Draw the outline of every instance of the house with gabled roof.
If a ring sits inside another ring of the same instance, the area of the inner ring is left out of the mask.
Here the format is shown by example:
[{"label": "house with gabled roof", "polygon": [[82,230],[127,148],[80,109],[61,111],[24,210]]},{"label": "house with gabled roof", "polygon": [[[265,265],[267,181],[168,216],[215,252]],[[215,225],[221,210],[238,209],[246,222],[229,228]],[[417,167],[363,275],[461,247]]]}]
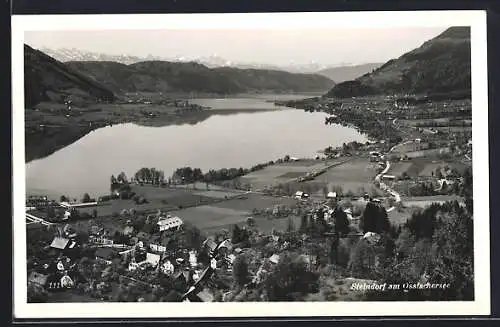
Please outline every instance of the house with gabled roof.
[{"label": "house with gabled roof", "polygon": [[111,248],[98,248],[96,251],[96,260],[103,262],[107,264],[111,264],[113,259],[117,257],[118,253],[115,249]]},{"label": "house with gabled roof", "polygon": [[60,250],[72,249],[75,248],[76,244],[76,241],[72,240],[69,239],[64,237],[56,236],[51,243],[50,246],[52,248]]},{"label": "house with gabled roof", "polygon": [[208,238],[202,243],[202,247],[209,251],[210,252],[215,251],[217,248],[217,244],[213,239],[209,238]]},{"label": "house with gabled roof", "polygon": [[280,256],[277,254],[273,254],[269,259],[270,262],[274,264],[277,264],[279,262]]},{"label": "house with gabled roof", "polygon": [[147,252],[149,253],[146,253],[146,258],[145,262],[153,267],[157,267],[159,263],[161,258],[160,255],[151,253]]}]

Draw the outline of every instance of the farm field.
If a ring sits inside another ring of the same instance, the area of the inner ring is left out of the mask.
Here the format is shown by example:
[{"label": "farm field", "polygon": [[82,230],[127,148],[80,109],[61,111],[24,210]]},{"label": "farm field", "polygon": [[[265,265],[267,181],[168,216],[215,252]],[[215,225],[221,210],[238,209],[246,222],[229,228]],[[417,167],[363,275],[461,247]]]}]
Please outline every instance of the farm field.
[{"label": "farm field", "polygon": [[392,151],[393,153],[397,153],[401,154],[409,152],[419,151],[422,146],[422,144],[414,142],[405,142],[407,143],[400,144],[395,146]]},{"label": "farm field", "polygon": [[274,186],[278,184],[293,180],[309,172],[322,169],[327,166],[346,159],[333,159],[331,160],[301,160],[294,162],[288,162],[269,166],[261,170],[250,173],[240,178],[240,182],[251,184],[254,189],[262,189],[268,186]]},{"label": "farm field", "polygon": [[389,220],[392,224],[397,225],[404,224],[411,217],[412,213],[418,210],[423,209],[429,206],[433,203],[443,203],[447,201],[452,201],[456,200],[460,202],[464,201],[461,197],[452,195],[449,196],[445,195],[440,195],[436,196],[409,197],[402,197],[402,202],[404,207],[400,210],[395,209],[387,213]]},{"label": "farm field", "polygon": [[[350,191],[355,194],[359,193],[360,189],[364,189],[367,192],[375,188],[373,182],[374,177],[377,175],[377,163],[370,162],[368,158],[357,158],[350,161],[328,169],[326,173],[315,178],[315,182],[321,182],[327,185],[333,185],[342,187],[342,190],[344,194]],[[381,193],[377,189],[377,193]]]},{"label": "farm field", "polygon": [[443,162],[433,162],[425,164],[421,171],[418,174],[418,176],[425,177],[433,177],[436,172],[436,170],[444,166],[445,163]]},{"label": "farm field", "polygon": [[[270,219],[263,217],[254,217],[255,226],[261,231],[270,232],[273,228],[278,231],[281,230],[285,230],[288,226],[288,222],[289,218],[291,219],[293,224],[296,229],[298,229],[300,225],[300,218],[295,216],[291,216],[288,218]],[[208,227],[202,230],[204,232],[207,234],[211,234],[222,230],[226,230],[231,231],[231,230],[235,223],[230,224],[211,227]],[[235,224],[238,224],[241,228],[246,222],[245,220]]]},{"label": "farm field", "polygon": [[448,201],[458,201],[459,203],[463,203],[463,198],[459,196],[453,195],[440,195],[436,196],[432,196],[414,197],[402,197],[402,201],[405,207],[417,207],[424,208],[434,203],[439,203],[441,204]]},{"label": "farm field", "polygon": [[450,118],[437,118],[435,119],[425,119],[405,120],[398,120],[399,123],[408,126],[415,126],[423,124],[442,123],[440,124],[447,123],[450,121]]},{"label": "farm field", "polygon": [[138,205],[132,200],[125,200],[118,199],[105,202],[103,204],[93,207],[80,208],[78,211],[82,213],[92,214],[95,209],[98,217],[106,216],[110,216],[115,214],[119,214],[122,210],[126,209],[127,210],[134,209],[137,211],[150,211],[157,210],[160,208],[175,208],[175,206],[171,204],[162,203],[159,201],[154,201],[154,200],[144,204]]},{"label": "farm field", "polygon": [[147,199],[148,203],[138,205],[132,200],[125,200],[119,199],[107,201],[98,206],[78,209],[81,212],[86,212],[90,214],[96,209],[98,216],[108,216],[120,212],[125,209],[129,210],[133,208],[138,211],[152,211],[160,209],[165,210],[173,210],[184,207],[203,204],[209,204],[222,198],[237,195],[243,193],[238,191],[219,191],[202,189],[198,192],[191,190],[179,188],[163,188],[148,186],[133,186],[132,189],[138,195]]},{"label": "farm field", "polygon": [[459,132],[470,133],[472,132],[472,126],[445,126],[441,127],[432,127],[436,130],[446,132],[451,132],[455,133]]},{"label": "farm field", "polygon": [[412,165],[412,163],[410,162],[399,162],[395,163],[391,163],[391,165],[389,171],[386,173],[389,175],[393,175],[397,177],[401,176],[404,172],[407,172]]},{"label": "farm field", "polygon": [[207,190],[193,191],[192,194],[196,196],[199,196],[207,198],[218,199],[223,199],[235,196],[236,196],[243,193],[242,192],[236,191],[215,190],[209,189],[211,190]]},{"label": "farm field", "polygon": [[285,198],[269,196],[257,194],[247,194],[245,199],[233,199],[217,203],[212,204],[212,206],[237,210],[247,211],[251,212],[253,209],[258,208],[258,209],[271,208],[274,206],[279,204],[284,205],[289,205],[296,204],[297,200],[290,198]]},{"label": "farm field", "polygon": [[406,171],[409,176],[413,178],[418,176],[419,177],[433,177],[432,173],[436,171],[437,168],[448,166],[452,169],[457,169],[458,172],[462,174],[467,167],[467,165],[457,161],[447,161],[441,160],[431,157],[423,157],[419,158],[415,158],[411,159],[411,165]]},{"label": "farm field", "polygon": [[204,232],[208,229],[219,228],[223,226],[245,222],[248,213],[242,210],[237,210],[204,205],[205,206],[200,206],[172,212],[170,214],[178,216],[184,221],[187,221]]},{"label": "farm field", "polygon": [[[252,215],[252,210],[256,208],[262,209],[267,208],[271,208],[278,204],[285,205],[292,205],[297,201],[290,198],[281,198],[255,194],[248,194],[245,199],[233,199],[215,203],[208,205],[204,205],[170,212],[170,214],[179,216],[182,219],[190,223],[204,232],[211,232],[229,228],[235,224],[241,224],[246,222],[246,218]],[[256,225],[260,228],[266,229],[281,228],[287,224],[286,218],[282,223],[283,219],[269,220],[266,218],[255,217]]]}]

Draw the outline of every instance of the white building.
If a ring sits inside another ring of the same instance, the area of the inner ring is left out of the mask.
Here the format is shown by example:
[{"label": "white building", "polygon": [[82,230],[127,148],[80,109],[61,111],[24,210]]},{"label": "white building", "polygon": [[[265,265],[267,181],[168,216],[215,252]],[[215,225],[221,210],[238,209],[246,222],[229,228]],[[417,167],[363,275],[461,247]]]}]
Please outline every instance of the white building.
[{"label": "white building", "polygon": [[152,267],[156,267],[159,263],[160,259],[160,255],[155,254],[151,253],[146,253],[146,260],[144,260],[152,266]]},{"label": "white building", "polygon": [[162,231],[173,229],[178,229],[181,225],[182,227],[183,221],[178,217],[166,217],[168,218],[159,219],[158,224],[161,232]]},{"label": "white building", "polygon": [[297,191],[295,194],[295,198],[297,199],[301,199],[308,198],[309,196],[308,194],[301,191]]},{"label": "white building", "polygon": [[216,269],[217,267],[217,260],[213,258],[212,258],[210,262],[210,266],[212,269]]},{"label": "white building", "polygon": [[327,198],[336,198],[337,196],[336,192],[330,192],[327,194]]},{"label": "white building", "polygon": [[166,246],[161,245],[152,243],[150,245],[149,243],[149,248],[150,246],[151,250],[162,253],[166,252]]},{"label": "white building", "polygon": [[198,263],[197,262],[197,255],[196,251],[190,251],[189,254],[189,262],[191,267],[196,267]]},{"label": "white building", "polygon": [[280,256],[277,254],[273,254],[269,259],[270,262],[274,264],[277,264],[279,262]]}]

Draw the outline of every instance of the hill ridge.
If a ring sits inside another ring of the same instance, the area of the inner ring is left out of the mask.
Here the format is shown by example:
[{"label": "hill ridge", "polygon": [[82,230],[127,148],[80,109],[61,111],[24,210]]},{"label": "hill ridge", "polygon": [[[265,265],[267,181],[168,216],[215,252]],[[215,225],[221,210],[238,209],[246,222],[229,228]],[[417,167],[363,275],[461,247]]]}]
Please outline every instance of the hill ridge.
[{"label": "hill ridge", "polygon": [[247,68],[223,67],[210,68],[197,62],[175,62],[155,60],[151,61],[143,61],[127,65],[114,62],[93,61],[89,62],[81,61],[66,62],[65,64],[93,78],[118,93],[139,91],[152,92],[177,92],[175,91],[226,94],[266,91],[282,93],[307,92],[325,92],[335,84],[332,80],[319,74],[293,73],[278,70]]},{"label": "hill ridge", "polygon": [[390,60],[373,71],[365,74],[355,79],[343,82],[334,86],[326,95],[341,98],[357,96],[384,94],[461,94],[465,97],[470,97],[470,89],[471,85],[470,76],[471,72],[470,41],[470,27],[450,27],[439,35],[425,42],[420,46],[408,52],[397,58]]},{"label": "hill ridge", "polygon": [[80,97],[97,101],[114,101],[115,97],[114,93],[94,79],[73,69],[40,51],[32,48],[26,44],[24,45],[25,85],[25,105],[28,107],[36,104],[42,101],[48,101],[63,102],[66,97],[76,93]]}]

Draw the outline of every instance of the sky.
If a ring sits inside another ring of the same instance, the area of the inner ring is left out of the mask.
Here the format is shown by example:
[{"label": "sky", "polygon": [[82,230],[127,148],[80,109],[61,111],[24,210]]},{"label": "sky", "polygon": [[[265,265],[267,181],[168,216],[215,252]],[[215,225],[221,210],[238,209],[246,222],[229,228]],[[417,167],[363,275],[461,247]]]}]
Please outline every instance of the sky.
[{"label": "sky", "polygon": [[25,43],[36,48],[70,48],[113,55],[122,54],[143,57],[150,55],[168,58],[182,57],[197,58],[216,55],[232,62],[241,62],[280,65],[316,63],[326,65],[346,63],[358,64],[376,62],[385,62],[413,49],[444,31],[447,27],[399,27],[395,28],[336,28],[320,29],[316,28],[288,29],[198,29],[130,30],[31,31],[25,33]]}]

